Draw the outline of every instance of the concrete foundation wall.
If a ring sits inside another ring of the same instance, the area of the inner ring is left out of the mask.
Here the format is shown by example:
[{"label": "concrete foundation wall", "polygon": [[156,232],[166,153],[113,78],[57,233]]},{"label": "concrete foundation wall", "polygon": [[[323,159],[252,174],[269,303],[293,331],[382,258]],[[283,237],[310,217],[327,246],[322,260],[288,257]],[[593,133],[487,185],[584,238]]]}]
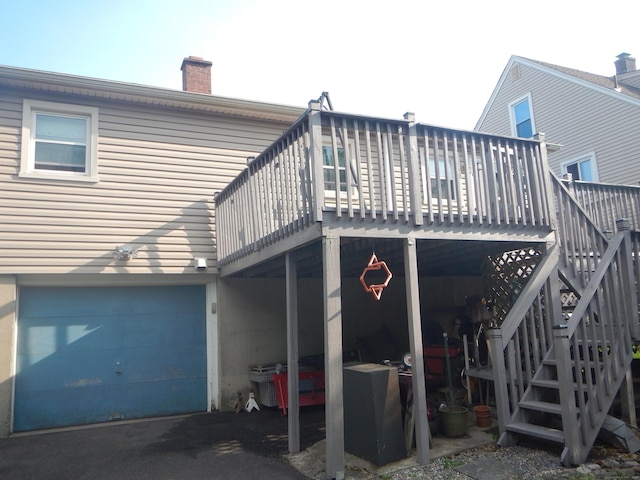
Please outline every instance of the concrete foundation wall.
[{"label": "concrete foundation wall", "polygon": [[13,376],[15,369],[15,347],[14,343],[16,336],[16,281],[14,276],[0,276],[0,437],[7,437],[10,433],[12,409],[13,387]]},{"label": "concrete foundation wall", "polygon": [[221,279],[218,285],[218,308],[219,328],[220,410],[233,409],[238,392],[242,392],[246,399],[247,392],[252,387],[248,377],[249,367],[253,365],[263,365],[283,362],[286,358],[286,312],[284,279]]}]

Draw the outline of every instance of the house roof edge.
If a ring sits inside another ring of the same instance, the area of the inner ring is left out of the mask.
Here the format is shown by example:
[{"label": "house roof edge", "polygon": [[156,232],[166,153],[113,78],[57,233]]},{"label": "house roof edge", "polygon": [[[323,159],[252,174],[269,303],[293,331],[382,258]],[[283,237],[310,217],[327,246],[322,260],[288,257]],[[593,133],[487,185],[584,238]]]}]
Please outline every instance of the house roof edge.
[{"label": "house roof edge", "polygon": [[0,65],[0,84],[19,88],[36,89],[54,92],[94,97],[145,104],[150,104],[174,108],[178,108],[285,122],[293,122],[304,112],[306,108],[292,106],[204,94],[109,80],[15,67]]}]

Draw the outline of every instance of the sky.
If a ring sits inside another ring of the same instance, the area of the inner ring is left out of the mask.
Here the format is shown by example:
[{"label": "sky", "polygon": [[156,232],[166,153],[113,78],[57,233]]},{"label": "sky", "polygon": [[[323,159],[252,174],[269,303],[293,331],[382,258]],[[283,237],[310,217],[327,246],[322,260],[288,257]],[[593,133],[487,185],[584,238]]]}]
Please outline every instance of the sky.
[{"label": "sky", "polygon": [[622,51],[640,58],[640,37],[638,33],[640,1],[548,0],[529,1],[515,0],[157,0],[0,0],[0,65],[13,66],[181,90],[181,60],[191,55],[212,61],[212,91],[214,95],[303,107],[326,90],[336,111],[399,119],[406,112],[414,112],[418,122],[460,129],[473,129],[510,57],[516,55],[608,76],[615,74],[614,61]]}]

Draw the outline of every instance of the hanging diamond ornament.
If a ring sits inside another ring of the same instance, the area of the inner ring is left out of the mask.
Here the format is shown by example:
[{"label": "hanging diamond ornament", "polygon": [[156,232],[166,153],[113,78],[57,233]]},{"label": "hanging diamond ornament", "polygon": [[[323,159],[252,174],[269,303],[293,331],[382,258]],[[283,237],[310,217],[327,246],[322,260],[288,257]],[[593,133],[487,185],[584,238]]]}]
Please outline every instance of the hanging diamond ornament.
[{"label": "hanging diamond ornament", "polygon": [[[383,289],[388,285],[391,278],[392,278],[392,274],[384,261],[379,261],[374,253],[371,257],[369,262],[363,271],[360,277],[360,281],[366,291],[372,293],[377,300],[380,300]],[[371,271],[378,271],[383,269],[387,274],[385,282],[381,284],[374,284],[368,285],[365,280],[366,274]]]}]

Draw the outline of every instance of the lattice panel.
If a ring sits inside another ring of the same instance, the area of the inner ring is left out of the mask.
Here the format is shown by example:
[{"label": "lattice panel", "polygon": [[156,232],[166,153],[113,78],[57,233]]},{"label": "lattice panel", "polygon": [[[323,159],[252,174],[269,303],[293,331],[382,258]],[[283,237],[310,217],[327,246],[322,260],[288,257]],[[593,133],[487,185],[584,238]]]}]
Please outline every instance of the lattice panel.
[{"label": "lattice panel", "polygon": [[503,322],[514,303],[541,259],[542,252],[535,248],[530,248],[505,252],[493,257],[489,256],[486,261],[484,282],[485,288],[485,296],[492,305],[494,321],[499,325]]}]

